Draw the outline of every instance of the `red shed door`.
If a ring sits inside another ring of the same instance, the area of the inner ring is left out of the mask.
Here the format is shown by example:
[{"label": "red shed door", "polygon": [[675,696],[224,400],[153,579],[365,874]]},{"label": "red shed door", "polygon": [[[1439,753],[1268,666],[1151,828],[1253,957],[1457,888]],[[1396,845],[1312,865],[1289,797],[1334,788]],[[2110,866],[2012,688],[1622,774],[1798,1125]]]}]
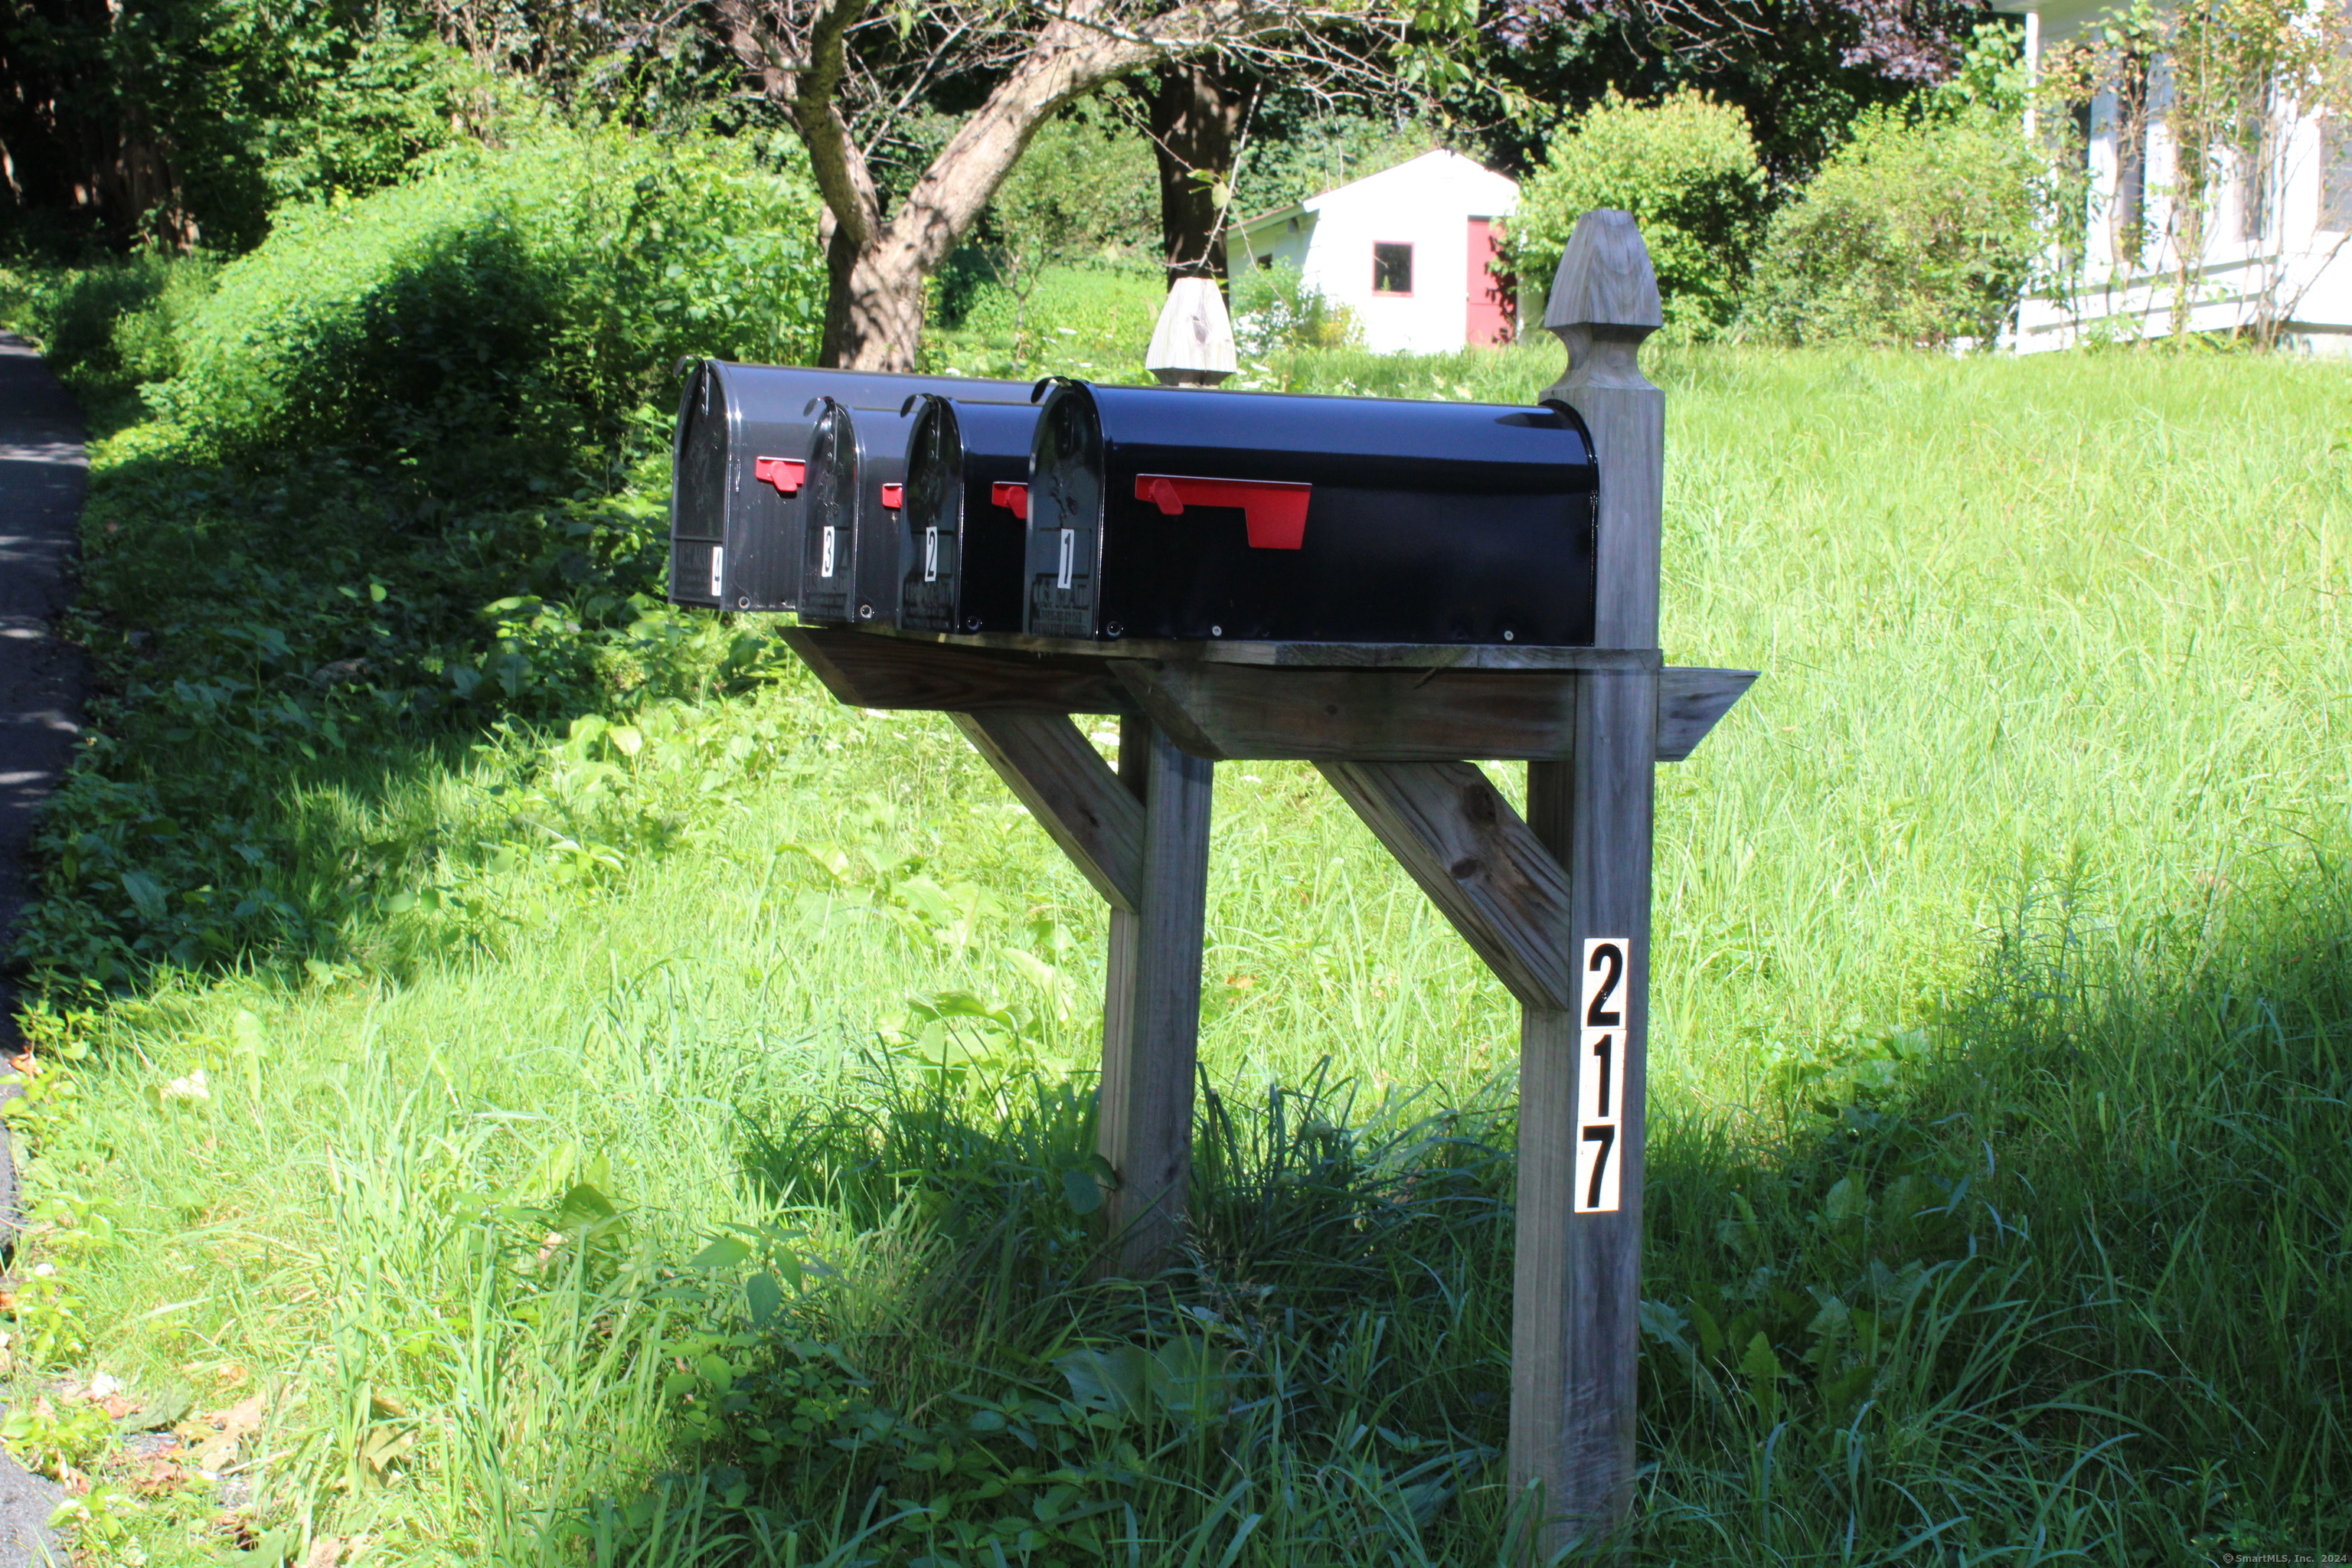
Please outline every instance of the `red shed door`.
[{"label": "red shed door", "polygon": [[1472,217],[1468,219],[1468,279],[1465,342],[1471,346],[1506,344],[1517,340],[1516,291],[1490,218]]}]

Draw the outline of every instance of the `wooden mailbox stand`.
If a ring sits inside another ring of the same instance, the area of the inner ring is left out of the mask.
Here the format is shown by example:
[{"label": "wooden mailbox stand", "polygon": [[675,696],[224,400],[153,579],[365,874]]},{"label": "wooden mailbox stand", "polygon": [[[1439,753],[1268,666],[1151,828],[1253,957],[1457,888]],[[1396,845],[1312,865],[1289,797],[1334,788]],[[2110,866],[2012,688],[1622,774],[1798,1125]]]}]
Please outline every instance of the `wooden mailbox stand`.
[{"label": "wooden mailbox stand", "polygon": [[[1545,1550],[1619,1525],[1632,1504],[1654,763],[1684,758],[1755,679],[1743,671],[1664,668],[1657,644],[1664,396],[1638,370],[1638,344],[1662,320],[1646,249],[1627,214],[1595,211],[1580,219],[1559,269],[1544,323],[1569,347],[1570,370],[1546,395],[1575,407],[1593,437],[1600,471],[1597,644],[1593,648],[1071,641],[800,628],[784,636],[838,699],[859,707],[945,710],[1111,907],[1097,1149],[1118,1179],[1106,1197],[1104,1273],[1154,1273],[1180,1237],[1189,1174],[1213,763],[1226,759],[1311,761],[1517,999],[1522,1015],[1509,1481],[1541,1488]],[[1528,763],[1528,811],[1522,818],[1468,757]],[[1072,721],[1070,714],[1117,714],[1121,736],[1116,772]],[[1617,1159],[1612,1203],[1580,1158]]]}]

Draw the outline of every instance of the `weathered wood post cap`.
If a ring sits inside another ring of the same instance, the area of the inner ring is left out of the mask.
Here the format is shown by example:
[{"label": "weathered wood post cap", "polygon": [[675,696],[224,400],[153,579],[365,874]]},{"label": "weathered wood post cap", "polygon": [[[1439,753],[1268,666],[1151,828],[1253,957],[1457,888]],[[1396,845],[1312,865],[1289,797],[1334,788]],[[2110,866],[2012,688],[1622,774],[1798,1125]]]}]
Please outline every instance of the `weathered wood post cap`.
[{"label": "weathered wood post cap", "polygon": [[1213,386],[1235,373],[1238,367],[1230,314],[1213,278],[1185,276],[1173,281],[1147,352],[1145,364],[1163,385]]},{"label": "weathered wood post cap", "polygon": [[1568,349],[1571,369],[1559,385],[1648,387],[1634,360],[1639,342],[1663,325],[1662,305],[1654,271],[1637,225],[1630,214],[1611,208],[1586,211],[1579,219],[1565,247],[1549,296],[1543,323]]},{"label": "weathered wood post cap", "polygon": [[1634,342],[1663,325],[1662,305],[1654,271],[1636,223],[1629,213],[1612,209],[1595,209],[1580,216],[1564,250],[1549,298],[1543,326],[1556,332],[1579,326],[1629,329]]}]

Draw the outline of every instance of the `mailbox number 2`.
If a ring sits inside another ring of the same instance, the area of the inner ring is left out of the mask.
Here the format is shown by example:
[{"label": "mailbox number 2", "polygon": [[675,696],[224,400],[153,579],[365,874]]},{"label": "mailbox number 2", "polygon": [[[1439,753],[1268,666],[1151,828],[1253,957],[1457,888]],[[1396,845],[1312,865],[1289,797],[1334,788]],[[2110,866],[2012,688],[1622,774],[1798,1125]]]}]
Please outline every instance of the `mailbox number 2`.
[{"label": "mailbox number 2", "polygon": [[1612,1214],[1621,1209],[1622,1150],[1621,1137],[1623,1084],[1624,1004],[1630,942],[1622,938],[1594,938],[1585,941],[1581,981],[1574,1212]]}]

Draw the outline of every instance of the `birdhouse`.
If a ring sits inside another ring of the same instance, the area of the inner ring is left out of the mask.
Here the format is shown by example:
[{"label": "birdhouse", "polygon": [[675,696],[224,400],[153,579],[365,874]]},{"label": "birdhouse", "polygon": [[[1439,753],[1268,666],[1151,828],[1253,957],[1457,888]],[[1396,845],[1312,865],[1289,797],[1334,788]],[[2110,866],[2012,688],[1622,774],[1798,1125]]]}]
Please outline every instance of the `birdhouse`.
[{"label": "birdhouse", "polygon": [[1213,386],[1231,376],[1238,368],[1229,312],[1215,279],[1205,277],[1187,277],[1174,279],[1146,353],[1145,364],[1164,386]]}]

